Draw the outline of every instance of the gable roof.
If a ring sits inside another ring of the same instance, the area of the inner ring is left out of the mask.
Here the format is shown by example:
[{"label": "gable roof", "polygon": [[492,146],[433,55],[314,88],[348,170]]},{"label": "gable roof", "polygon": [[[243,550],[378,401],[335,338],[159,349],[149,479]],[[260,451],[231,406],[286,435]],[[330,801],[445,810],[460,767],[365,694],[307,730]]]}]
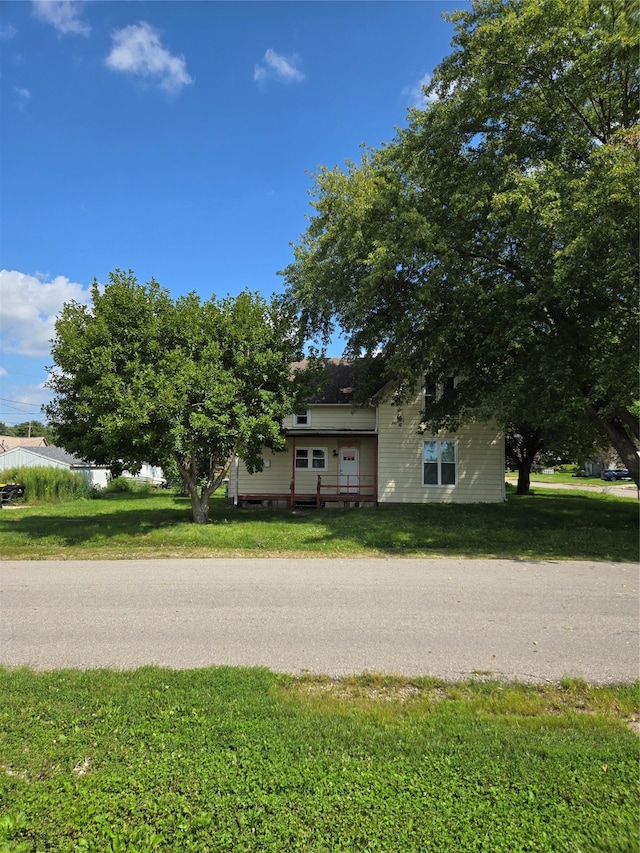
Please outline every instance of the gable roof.
[{"label": "gable roof", "polygon": [[45,437],[23,437],[0,435],[0,453],[7,451],[16,447],[47,447],[48,443]]},{"label": "gable roof", "polygon": [[46,447],[29,448],[30,451],[44,458],[68,464],[71,466],[86,465],[91,464],[76,455],[70,453],[63,448],[55,446],[48,446]]},{"label": "gable roof", "polygon": [[43,459],[50,460],[71,467],[97,467],[60,447],[54,446],[38,447],[24,446],[12,447],[10,452],[22,450],[33,456],[41,457]]}]

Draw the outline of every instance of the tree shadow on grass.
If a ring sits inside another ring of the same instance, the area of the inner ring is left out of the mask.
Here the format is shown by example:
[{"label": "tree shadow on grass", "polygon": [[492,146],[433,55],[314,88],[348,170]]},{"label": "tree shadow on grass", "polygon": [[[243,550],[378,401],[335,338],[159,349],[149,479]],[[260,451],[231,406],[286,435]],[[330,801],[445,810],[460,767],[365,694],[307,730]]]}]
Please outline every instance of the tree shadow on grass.
[{"label": "tree shadow on grass", "polygon": [[12,523],[11,532],[35,542],[40,540],[60,543],[66,546],[89,546],[94,542],[110,539],[131,537],[132,539],[141,538],[156,530],[174,528],[177,524],[189,522],[191,516],[186,512],[156,508],[131,512],[125,511],[94,516],[62,515],[32,515],[23,517]]},{"label": "tree shadow on grass", "polygon": [[123,558],[142,549],[162,557],[165,548],[178,556],[182,550],[186,556],[215,556],[217,552],[261,556],[269,553],[338,556],[359,553],[475,556],[538,559],[590,559],[630,561],[637,559],[637,507],[633,504],[586,495],[538,494],[528,497],[512,497],[504,504],[463,504],[394,505],[344,509],[238,509],[219,497],[213,498],[209,525],[193,524],[189,499],[177,496],[112,496],[103,500],[58,507],[54,512],[35,512],[12,518],[6,530],[14,541],[13,550],[36,548],[53,551],[68,548],[70,557],[101,558],[100,548],[121,550]]},{"label": "tree shadow on grass", "polygon": [[391,555],[410,554],[429,556],[439,555],[539,559],[590,559],[620,561],[634,561],[637,557],[637,507],[624,502],[580,494],[570,495],[547,492],[522,498],[514,496],[503,504],[460,504],[386,505],[375,508],[303,510],[296,513],[266,510],[233,510],[236,514],[224,514],[232,525],[262,517],[266,530],[271,522],[295,526],[300,550],[312,554],[341,555],[357,549]]}]

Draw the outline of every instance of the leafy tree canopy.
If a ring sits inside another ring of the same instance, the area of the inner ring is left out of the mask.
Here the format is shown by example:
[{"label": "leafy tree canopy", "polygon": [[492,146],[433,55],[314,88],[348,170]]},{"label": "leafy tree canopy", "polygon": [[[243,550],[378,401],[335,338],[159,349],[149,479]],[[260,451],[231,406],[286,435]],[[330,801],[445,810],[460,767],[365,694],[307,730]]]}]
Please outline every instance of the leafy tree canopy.
[{"label": "leafy tree canopy", "polygon": [[360,164],[348,162],[344,169],[320,169],[314,189],[314,216],[295,249],[295,260],[284,272],[292,301],[297,302],[311,333],[328,337],[336,323],[348,334],[348,354],[368,356],[375,372],[395,381],[400,399],[424,372],[431,383],[456,374],[459,384],[424,416],[430,429],[456,425],[462,417],[497,416],[505,426],[515,422],[583,446],[606,436],[638,480],[638,424],[632,408],[638,385],[638,229],[636,195],[638,180],[638,6],[624,0],[475,0],[471,9],[449,15],[455,25],[454,50],[434,72],[425,110],[411,110],[408,123],[388,146],[364,151]]},{"label": "leafy tree canopy", "polygon": [[202,523],[208,519],[209,496],[220,484],[235,453],[239,455],[251,471],[262,469],[262,448],[283,449],[285,442],[280,422],[296,407],[304,386],[301,373],[292,378],[290,364],[302,357],[302,337],[293,312],[274,297],[270,302],[249,291],[219,300],[214,297],[203,303],[194,292],[174,301],[155,281],[140,285],[131,272],[114,271],[104,289],[93,283],[91,308],[74,302],[65,305],[57,321],[49,383],[56,395],[46,411],[63,447],[97,463],[110,465],[115,474],[124,468],[134,471],[144,462],[177,467],[192,500],[194,521]]}]

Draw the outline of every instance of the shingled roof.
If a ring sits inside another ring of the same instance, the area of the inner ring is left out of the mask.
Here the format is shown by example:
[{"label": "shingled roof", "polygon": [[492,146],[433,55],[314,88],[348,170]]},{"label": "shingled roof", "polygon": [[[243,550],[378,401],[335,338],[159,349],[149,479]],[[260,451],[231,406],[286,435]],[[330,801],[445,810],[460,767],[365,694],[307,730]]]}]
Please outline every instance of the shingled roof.
[{"label": "shingled roof", "polygon": [[84,467],[92,464],[75,455],[68,452],[64,449],[56,446],[36,447],[19,445],[19,448],[11,448],[12,450],[23,448],[35,455],[57,462],[69,465],[71,467]]},{"label": "shingled roof", "polygon": [[[307,402],[315,404],[351,404],[354,400],[360,366],[358,362],[345,360],[340,358],[325,358],[324,367],[320,381],[321,388],[307,398]],[[293,369],[305,369],[309,364],[308,359],[292,364]]]},{"label": "shingled roof", "polygon": [[49,445],[45,437],[24,437],[0,435],[0,453],[18,447],[28,447],[32,448],[37,447],[45,447]]}]

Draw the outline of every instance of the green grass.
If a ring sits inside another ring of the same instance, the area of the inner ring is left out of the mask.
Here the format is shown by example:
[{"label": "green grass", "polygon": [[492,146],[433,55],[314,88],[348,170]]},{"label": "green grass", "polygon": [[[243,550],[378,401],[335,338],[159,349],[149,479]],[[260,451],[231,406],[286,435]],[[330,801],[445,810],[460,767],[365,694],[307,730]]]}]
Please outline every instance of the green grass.
[{"label": "green grass", "polygon": [[[534,473],[531,474],[531,481],[535,483],[552,484],[573,485],[579,487],[588,486],[600,488],[610,486],[625,486],[635,490],[635,484],[631,481],[605,481],[598,477],[577,476],[570,471],[557,471],[552,474]],[[518,477],[517,472],[512,472],[507,475],[507,480],[514,483],[517,482]]]},{"label": "green grass", "polygon": [[[133,672],[0,670],[0,853],[196,851],[267,851],[423,853],[427,851],[638,853],[638,742],[627,722],[638,717],[638,685],[595,687],[573,681],[544,686],[485,683],[450,684],[427,678],[411,680],[381,676],[340,679],[281,676],[265,671],[222,668],[181,672],[145,667]],[[130,493],[44,506],[20,507],[0,512],[0,559],[181,557],[236,555],[439,555],[634,560],[637,556],[637,503],[602,495],[538,490],[527,498],[510,497],[504,505],[439,505],[315,511],[238,510],[215,498],[209,526],[192,525],[188,500],[168,493]]]},{"label": "green grass", "polygon": [[184,672],[147,668],[129,672],[0,672],[0,851],[93,851],[97,853],[151,851],[269,851],[422,853],[426,851],[508,853],[526,851],[635,853],[639,836],[637,738],[627,723],[637,712],[638,685],[596,688],[577,681],[542,687],[488,683],[449,684],[425,678],[414,680],[369,676],[332,681],[328,678],[279,676],[264,670],[218,668]]},{"label": "green grass", "polygon": [[77,500],[62,504],[18,507],[0,511],[0,559],[104,559],[150,557],[194,557],[284,555],[320,556],[403,555],[635,561],[638,557],[638,505],[632,500],[600,494],[536,489],[531,496],[515,497],[511,491],[505,504],[381,506],[377,508],[308,510],[236,509],[219,496],[213,499],[209,525],[193,525],[189,500],[167,492],[108,495],[99,500]]}]

